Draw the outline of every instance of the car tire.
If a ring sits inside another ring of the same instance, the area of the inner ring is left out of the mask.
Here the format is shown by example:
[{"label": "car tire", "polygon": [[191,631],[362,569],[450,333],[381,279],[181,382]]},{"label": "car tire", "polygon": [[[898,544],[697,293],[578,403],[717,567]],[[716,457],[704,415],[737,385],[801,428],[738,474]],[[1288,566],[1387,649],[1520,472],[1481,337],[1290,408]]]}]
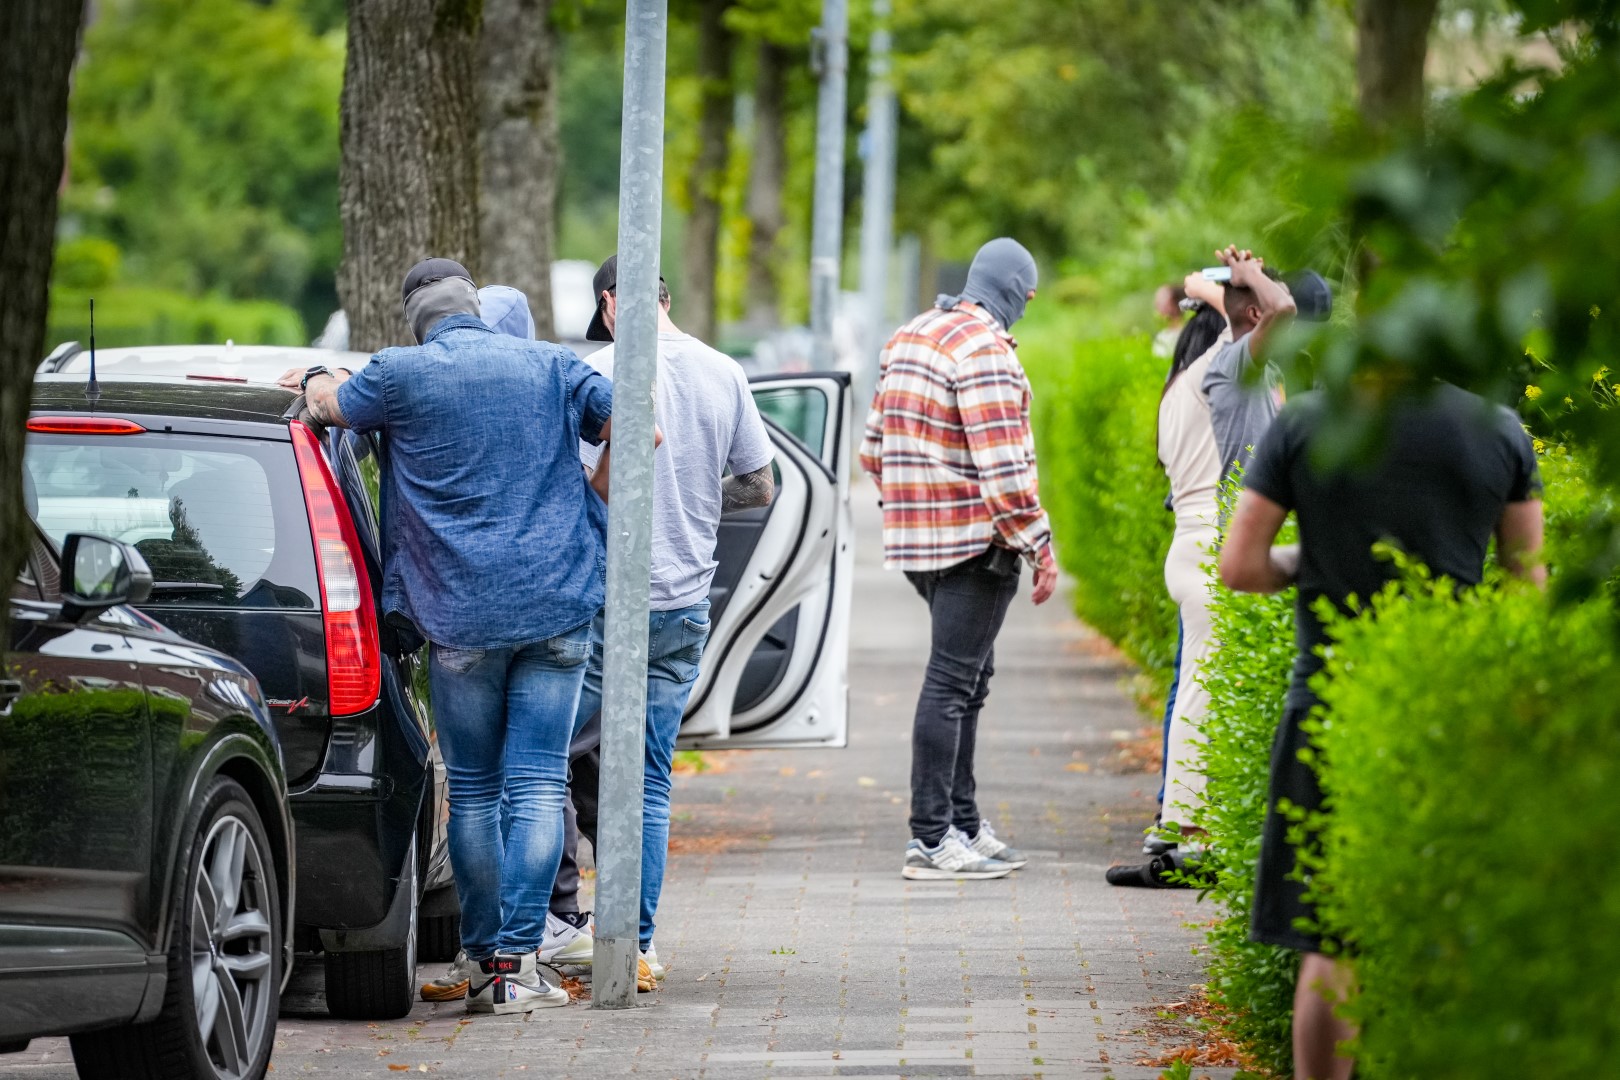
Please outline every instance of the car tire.
[{"label": "car tire", "polygon": [[406,860],[410,876],[399,884],[409,898],[410,910],[406,940],[401,946],[376,950],[345,952],[327,951],[325,955],[325,988],[328,1011],[333,1018],[360,1020],[392,1020],[408,1015],[415,1001],[418,988],[416,977],[420,870],[414,842]]},{"label": "car tire", "polygon": [[77,1073],[85,1080],[116,1076],[128,1080],[167,1080],[174,1077],[260,1080],[265,1074],[273,1047],[279,1007],[284,932],[274,854],[258,813],[246,791],[231,778],[216,777],[188,818],[179,876],[171,900],[166,992],[158,1016],[150,1022],[70,1037]]},{"label": "car tire", "polygon": [[457,912],[444,915],[420,917],[419,960],[426,962],[452,962],[461,949],[460,932],[460,916]]}]

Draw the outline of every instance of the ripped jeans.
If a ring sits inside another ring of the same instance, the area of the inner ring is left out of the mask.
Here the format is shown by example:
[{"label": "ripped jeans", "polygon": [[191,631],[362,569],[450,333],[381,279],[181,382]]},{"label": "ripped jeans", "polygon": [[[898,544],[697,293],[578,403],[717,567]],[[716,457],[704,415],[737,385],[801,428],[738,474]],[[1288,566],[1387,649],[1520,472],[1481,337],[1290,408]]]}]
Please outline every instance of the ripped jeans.
[{"label": "ripped jeans", "polygon": [[[562,847],[569,745],[591,641],[589,623],[554,637],[519,646],[474,651],[431,645],[430,678],[436,731],[449,782],[449,855],[460,899],[462,944],[470,959],[486,959],[497,953],[531,953],[539,948]],[[502,829],[502,794],[509,802],[509,819]]]}]

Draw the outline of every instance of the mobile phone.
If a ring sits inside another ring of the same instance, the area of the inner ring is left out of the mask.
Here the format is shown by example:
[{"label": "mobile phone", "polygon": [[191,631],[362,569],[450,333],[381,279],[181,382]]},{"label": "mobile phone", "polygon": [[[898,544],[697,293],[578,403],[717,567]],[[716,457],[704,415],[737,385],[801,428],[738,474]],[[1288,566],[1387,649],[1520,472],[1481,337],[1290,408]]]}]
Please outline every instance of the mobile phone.
[{"label": "mobile phone", "polygon": [[1226,283],[1231,281],[1231,270],[1230,266],[1222,266],[1203,268],[1200,273],[1207,280],[1218,283]]}]

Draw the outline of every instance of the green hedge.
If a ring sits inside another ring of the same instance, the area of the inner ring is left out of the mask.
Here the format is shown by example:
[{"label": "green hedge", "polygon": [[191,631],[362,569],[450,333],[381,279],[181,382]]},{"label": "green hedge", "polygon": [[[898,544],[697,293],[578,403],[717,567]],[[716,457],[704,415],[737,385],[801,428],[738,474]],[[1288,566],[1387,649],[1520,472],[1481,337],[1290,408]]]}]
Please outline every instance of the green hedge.
[{"label": "green hedge", "polygon": [[1174,522],[1162,503],[1169,488],[1157,459],[1155,440],[1158,402],[1167,361],[1152,356],[1149,337],[1098,339],[1074,343],[1061,325],[1026,333],[1020,355],[1032,383],[1042,500],[1052,518],[1059,561],[1075,582],[1075,608],[1081,618],[1115,643],[1148,674],[1157,697],[1169,683],[1174,659],[1177,615],[1163,585],[1163,564]]},{"label": "green hedge", "polygon": [[1390,590],[1370,616],[1338,624],[1325,699],[1332,711],[1317,733],[1332,812],[1324,838],[1324,864],[1316,875],[1323,919],[1354,947],[1363,993],[1354,1010],[1364,1022],[1361,1075],[1374,1078],[1503,1076],[1571,1079],[1614,1075],[1620,1044],[1620,936],[1620,878],[1610,844],[1620,832],[1620,678],[1614,612],[1606,599],[1558,607],[1528,588],[1484,590],[1458,599],[1448,587],[1419,583],[1407,597]]},{"label": "green hedge", "polygon": [[193,297],[168,290],[119,285],[92,290],[82,290],[59,287],[51,291],[47,337],[48,347],[70,340],[89,343],[89,298],[96,301],[95,326],[98,348],[158,344],[222,343],[228,339],[240,344],[307,345],[309,341],[300,315],[289,307],[270,301],[240,301],[211,296]]}]

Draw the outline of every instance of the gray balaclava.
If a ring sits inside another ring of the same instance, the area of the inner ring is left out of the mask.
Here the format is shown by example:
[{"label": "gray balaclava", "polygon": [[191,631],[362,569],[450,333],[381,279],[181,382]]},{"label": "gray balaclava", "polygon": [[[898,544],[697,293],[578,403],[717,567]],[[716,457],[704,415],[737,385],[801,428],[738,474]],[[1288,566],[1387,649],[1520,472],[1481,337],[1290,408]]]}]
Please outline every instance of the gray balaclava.
[{"label": "gray balaclava", "polygon": [[435,258],[422,261],[412,267],[405,277],[402,290],[406,320],[417,342],[423,343],[435,325],[444,318],[456,314],[481,315],[478,294],[470,275],[462,265],[450,259]]},{"label": "gray balaclava", "polygon": [[980,248],[971,265],[966,284],[959,296],[940,295],[935,307],[950,311],[965,299],[985,308],[1007,332],[1024,315],[1028,294],[1037,287],[1038,276],[1035,260],[1028,250],[1016,240],[1004,237],[987,242]]}]

